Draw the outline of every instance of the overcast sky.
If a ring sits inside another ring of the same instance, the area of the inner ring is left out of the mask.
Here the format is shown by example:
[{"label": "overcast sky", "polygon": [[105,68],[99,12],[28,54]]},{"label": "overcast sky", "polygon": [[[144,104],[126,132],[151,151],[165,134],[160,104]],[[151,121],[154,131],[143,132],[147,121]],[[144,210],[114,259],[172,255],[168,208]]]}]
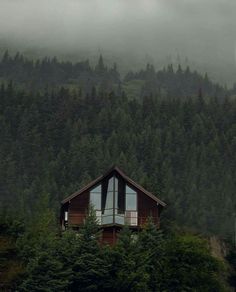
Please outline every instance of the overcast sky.
[{"label": "overcast sky", "polygon": [[182,58],[186,57],[201,64],[210,63],[236,69],[236,0],[40,0],[0,0],[0,39],[10,40],[15,39],[32,47],[36,46],[60,49],[66,51],[75,51],[76,49],[110,51],[116,54],[127,52],[133,52],[139,55],[148,55],[155,59],[164,59],[168,55],[179,54]]}]

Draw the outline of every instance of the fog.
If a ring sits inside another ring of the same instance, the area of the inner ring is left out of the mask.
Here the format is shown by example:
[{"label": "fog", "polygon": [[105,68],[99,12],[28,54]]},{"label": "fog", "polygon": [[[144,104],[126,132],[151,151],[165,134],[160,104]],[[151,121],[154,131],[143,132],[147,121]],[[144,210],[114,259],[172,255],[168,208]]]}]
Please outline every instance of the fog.
[{"label": "fog", "polygon": [[170,62],[189,63],[198,69],[209,72],[213,78],[222,82],[236,82],[236,0],[230,0],[43,0],[39,1],[33,0],[0,0],[0,46],[14,45],[22,51],[27,49],[49,51],[58,54],[70,54],[97,55],[102,52],[108,60],[113,58],[128,66],[127,59],[131,66],[140,66],[147,61],[151,62],[158,66]]}]

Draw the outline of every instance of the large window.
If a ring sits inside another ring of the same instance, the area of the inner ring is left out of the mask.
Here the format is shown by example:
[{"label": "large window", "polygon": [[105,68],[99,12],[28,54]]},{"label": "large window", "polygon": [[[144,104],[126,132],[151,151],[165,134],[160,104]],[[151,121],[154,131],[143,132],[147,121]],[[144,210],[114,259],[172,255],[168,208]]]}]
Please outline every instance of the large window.
[{"label": "large window", "polygon": [[115,184],[114,177],[111,177],[108,182],[107,187],[107,189],[104,189],[103,192],[103,204],[104,208],[102,211],[102,223],[105,224],[111,224],[113,223],[114,205],[114,190]]},{"label": "large window", "polygon": [[99,224],[103,223],[102,222],[101,211],[101,185],[98,185],[98,186],[91,190],[90,193],[90,203],[95,210],[97,219]]},{"label": "large window", "polygon": [[126,204],[126,210],[125,214],[126,222],[128,225],[137,226],[138,222],[137,209],[137,192],[132,189],[128,186],[126,184],[125,192]]},{"label": "large window", "polygon": [[115,214],[114,219],[115,223],[124,225],[124,188],[124,184],[123,180],[115,178],[116,181],[115,186]]},{"label": "large window", "polygon": [[101,185],[98,185],[98,186],[91,190],[90,193],[90,203],[96,211],[97,210],[101,210]]},{"label": "large window", "polygon": [[122,178],[118,178],[115,176],[113,176],[106,180],[105,180],[99,185],[94,188],[90,191],[90,202],[96,211],[97,217],[101,225],[102,224],[113,224],[115,223],[124,225],[126,221],[127,225],[137,225],[137,192],[128,186]]},{"label": "large window", "polygon": [[137,193],[132,189],[126,185],[126,210],[135,210],[136,212],[137,208]]}]

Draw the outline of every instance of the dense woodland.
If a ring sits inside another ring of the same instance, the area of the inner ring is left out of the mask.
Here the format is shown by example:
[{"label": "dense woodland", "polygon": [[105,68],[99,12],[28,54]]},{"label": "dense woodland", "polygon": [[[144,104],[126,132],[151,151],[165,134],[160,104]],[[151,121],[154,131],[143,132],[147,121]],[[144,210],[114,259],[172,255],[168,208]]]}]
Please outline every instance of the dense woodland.
[{"label": "dense woodland", "polygon": [[[19,244],[24,238],[26,247],[20,249],[26,253],[17,255],[26,266],[27,279],[21,285],[23,291],[32,291],[32,277],[38,274],[38,261],[50,265],[52,274],[58,269],[64,276],[70,272],[59,267],[63,262],[55,257],[51,244],[58,244],[57,249],[69,253],[66,249],[65,238],[45,241],[45,248],[50,248],[50,253],[27,243],[27,234],[38,224],[43,231],[47,225],[48,213],[54,213],[55,222],[51,225],[57,226],[61,198],[62,199],[105,171],[112,165],[116,164],[133,179],[158,196],[169,205],[163,213],[163,226],[168,218],[176,224],[204,234],[214,234],[231,241],[234,234],[236,171],[236,101],[233,95],[234,91],[213,83],[209,78],[187,68],[174,70],[171,65],[157,72],[150,64],[146,69],[139,72],[130,72],[122,79],[115,64],[111,69],[106,67],[101,56],[94,69],[90,66],[88,61],[73,64],[69,62],[59,62],[56,58],[31,61],[18,54],[12,58],[6,51],[0,63],[0,76],[2,83],[0,90],[0,214],[7,233]],[[173,237],[178,243],[169,242],[171,250],[166,249],[162,252],[175,254],[172,248],[183,248],[192,242],[205,251],[205,244],[198,238]],[[152,286],[145,286],[151,274],[143,272],[143,263],[138,274],[131,277],[142,277],[141,286],[133,290],[126,287],[122,291],[157,291],[157,283],[164,285],[160,279]],[[132,271],[133,259],[127,258],[127,262],[121,263],[127,266],[118,271],[112,271],[114,278],[122,283],[126,269]],[[118,251],[125,254],[130,250],[123,247],[127,230],[118,248],[108,252],[109,258],[116,259]],[[104,270],[98,271],[96,277],[107,277],[107,265],[111,266],[111,262],[102,263]],[[26,260],[35,249],[39,252],[39,256],[33,257],[29,264]],[[65,291],[73,281],[69,282],[52,291]],[[131,253],[143,248],[138,239],[137,246],[130,249]],[[77,275],[81,281],[88,281],[89,275]],[[77,243],[70,252],[76,254],[76,247],[81,251],[81,241],[78,248]],[[98,255],[96,265],[100,267],[99,261],[107,257]],[[159,291],[178,291],[164,286]],[[221,291],[219,287],[214,290],[203,290],[196,286],[197,291]],[[96,245],[96,252],[106,253],[108,250],[99,250]],[[167,276],[167,280],[173,277],[173,271]],[[44,259],[48,255],[57,262],[51,262],[50,258]],[[124,244],[133,244],[137,241],[132,240]],[[108,290],[115,284],[107,283]],[[75,240],[75,236],[69,234],[70,240]],[[71,253],[67,260],[72,262]],[[35,233],[35,241],[40,241]],[[77,265],[87,265],[82,261]],[[182,291],[188,288],[180,286]],[[95,289],[82,291],[100,291]],[[77,269],[69,265],[69,269]],[[29,237],[34,240],[32,233]],[[213,269],[218,269],[212,264]]]},{"label": "dense woodland", "polygon": [[[39,209],[34,217],[35,221],[30,224],[25,231],[21,225],[14,223],[0,224],[5,233],[5,238],[11,243],[11,247],[5,250],[5,258],[15,251],[15,260],[8,266],[3,260],[1,264],[6,265],[3,272],[13,291],[98,291],[136,292],[147,291],[213,291],[217,292],[229,291],[229,286],[226,281],[227,265],[211,255],[209,245],[205,239],[195,235],[171,231],[166,228],[160,231],[152,222],[151,218],[143,230],[137,234],[133,234],[126,225],[120,233],[116,246],[99,245],[100,233],[93,210],[90,211],[82,229],[77,233],[68,229],[60,237],[54,227],[53,215],[49,209]],[[230,259],[236,259],[232,255]],[[46,207],[44,203],[41,207]]]}]

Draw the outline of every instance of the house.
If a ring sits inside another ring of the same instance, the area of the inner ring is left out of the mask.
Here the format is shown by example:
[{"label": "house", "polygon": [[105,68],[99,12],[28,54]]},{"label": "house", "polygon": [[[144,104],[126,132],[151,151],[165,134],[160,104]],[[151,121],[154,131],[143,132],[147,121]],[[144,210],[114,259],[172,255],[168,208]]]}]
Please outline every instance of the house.
[{"label": "house", "polygon": [[154,195],[146,190],[131,179],[126,175],[117,167],[112,167],[108,172],[93,181],[83,188],[64,199],[61,203],[61,222],[62,230],[65,230],[68,226],[74,229],[79,229],[85,218],[90,204],[92,205],[95,210],[97,218],[102,230],[102,241],[109,244],[114,244],[117,238],[117,234],[125,223],[133,230],[140,230],[144,225],[150,216],[155,223],[159,228],[160,224],[160,213],[166,204]]}]

